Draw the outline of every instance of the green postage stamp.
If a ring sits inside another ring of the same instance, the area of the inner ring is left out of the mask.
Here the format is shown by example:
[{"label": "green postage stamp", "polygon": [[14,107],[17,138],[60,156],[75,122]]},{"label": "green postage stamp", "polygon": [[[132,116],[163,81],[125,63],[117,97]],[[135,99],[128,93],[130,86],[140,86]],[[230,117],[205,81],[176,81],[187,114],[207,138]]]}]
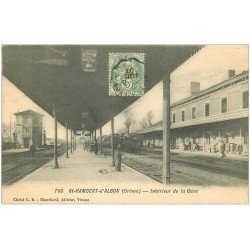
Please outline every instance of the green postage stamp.
[{"label": "green postage stamp", "polygon": [[109,96],[142,96],[144,93],[144,76],[145,68],[144,70],[145,62],[145,53],[109,53]]}]

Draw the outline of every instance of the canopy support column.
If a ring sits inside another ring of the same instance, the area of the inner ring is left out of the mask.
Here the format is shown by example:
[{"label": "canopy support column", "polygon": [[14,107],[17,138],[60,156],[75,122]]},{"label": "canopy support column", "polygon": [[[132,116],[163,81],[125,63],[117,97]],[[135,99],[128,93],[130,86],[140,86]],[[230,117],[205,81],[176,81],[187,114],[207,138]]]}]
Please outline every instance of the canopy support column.
[{"label": "canopy support column", "polygon": [[72,140],[73,146],[73,151],[75,151],[75,131],[73,129],[73,135],[72,139],[73,141]]},{"label": "canopy support column", "polygon": [[66,121],[65,125],[66,133],[66,158],[69,158],[68,149],[68,126]]},{"label": "canopy support column", "polygon": [[162,182],[165,184],[170,185],[170,75],[169,73],[163,75],[163,163]]},{"label": "canopy support column", "polygon": [[203,152],[207,151],[205,149],[205,137],[204,128],[202,132],[203,132]]},{"label": "canopy support column", "polygon": [[100,155],[102,155],[102,127],[100,127]]},{"label": "canopy support column", "polygon": [[73,150],[77,149],[76,148],[75,142],[76,138],[76,135],[74,130],[73,132]]},{"label": "canopy support column", "polygon": [[56,169],[59,168],[57,156],[57,125],[56,110],[54,105],[53,107],[54,123],[54,134],[55,132],[54,137],[54,167],[52,168]]},{"label": "canopy support column", "polygon": [[76,148],[76,130],[75,132],[75,150]]},{"label": "canopy support column", "polygon": [[114,144],[114,118],[112,118],[111,121],[111,144],[112,158],[112,167],[115,167],[115,159]]},{"label": "canopy support column", "polygon": [[76,140],[77,136],[76,138],[77,135],[75,131],[75,150],[76,148]]},{"label": "canopy support column", "polygon": [[70,142],[71,140],[70,147],[71,153],[73,153],[73,150],[72,145],[73,147],[72,142],[72,128],[70,128]]}]

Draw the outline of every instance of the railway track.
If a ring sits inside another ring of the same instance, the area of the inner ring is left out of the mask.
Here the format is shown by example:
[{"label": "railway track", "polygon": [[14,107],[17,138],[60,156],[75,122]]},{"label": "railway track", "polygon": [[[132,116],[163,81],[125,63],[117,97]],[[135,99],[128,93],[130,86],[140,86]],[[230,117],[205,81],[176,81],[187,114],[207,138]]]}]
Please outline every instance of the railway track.
[{"label": "railway track", "polygon": [[[171,155],[172,173],[174,173],[177,178],[178,176],[180,182],[185,179],[197,185],[204,185],[208,186],[215,181],[214,176],[218,175],[222,178],[232,180],[231,178],[237,179],[234,183],[241,183],[245,185],[248,180],[248,167],[246,163],[242,164],[242,162],[236,161],[216,159],[205,157],[204,158],[200,157],[183,157],[176,155]],[[159,182],[162,182],[162,155],[158,154],[148,153],[133,155],[135,154],[124,153],[125,157],[122,159],[122,163],[151,178]],[[111,156],[111,150],[107,148],[103,148],[103,154]]]},{"label": "railway track", "polygon": [[[161,168],[160,168],[156,166],[152,166],[152,164],[144,163],[134,160],[136,159],[123,158],[122,161],[122,163],[147,176],[161,183],[162,183],[162,179],[161,177],[162,173],[161,172]],[[111,156],[111,150],[106,148],[103,148],[103,154],[109,156]]]},{"label": "railway track", "polygon": [[[24,161],[19,164],[13,166],[5,169],[2,169],[2,185],[10,185],[21,179],[39,168],[48,162],[52,159],[53,159],[54,154],[53,150],[49,150],[49,153],[48,151],[39,153],[37,153],[33,159],[29,159],[28,161]],[[58,153],[57,156],[59,156],[66,152],[65,148],[61,148],[63,149],[58,149]]]}]

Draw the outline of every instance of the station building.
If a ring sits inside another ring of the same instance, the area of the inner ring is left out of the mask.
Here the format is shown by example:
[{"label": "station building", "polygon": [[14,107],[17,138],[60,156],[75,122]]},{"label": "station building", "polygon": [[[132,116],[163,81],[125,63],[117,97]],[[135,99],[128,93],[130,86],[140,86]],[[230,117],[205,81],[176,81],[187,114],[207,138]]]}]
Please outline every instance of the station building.
[{"label": "station building", "polygon": [[[239,75],[235,75],[235,71],[231,70],[228,73],[228,79],[207,89],[200,91],[200,83],[191,83],[191,94],[189,97],[172,104],[171,107],[171,147],[172,151],[201,151],[209,153],[219,153],[221,138],[226,142],[226,153],[234,155],[248,155],[248,76],[248,72],[243,72]],[[143,135],[143,144],[152,148],[162,148],[162,121],[154,125],[137,132]]]},{"label": "station building", "polygon": [[23,147],[27,148],[33,143],[37,147],[43,146],[42,145],[43,129],[43,115],[34,111],[30,110],[25,110],[27,111],[19,112],[14,114],[16,117],[16,127],[14,139],[18,147]]}]

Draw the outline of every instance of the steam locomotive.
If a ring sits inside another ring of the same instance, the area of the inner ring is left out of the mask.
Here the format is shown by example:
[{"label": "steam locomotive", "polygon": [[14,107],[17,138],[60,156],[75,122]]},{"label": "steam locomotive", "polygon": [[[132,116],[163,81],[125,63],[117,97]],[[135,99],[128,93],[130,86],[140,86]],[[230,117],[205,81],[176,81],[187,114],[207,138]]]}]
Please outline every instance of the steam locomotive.
[{"label": "steam locomotive", "polygon": [[[114,146],[116,149],[119,143],[121,150],[122,151],[130,153],[140,152],[143,146],[143,139],[142,135],[135,134],[123,135],[118,134],[114,134]],[[111,135],[106,135],[108,136],[103,136],[102,141],[102,146],[108,148],[112,147],[111,146]]]}]

